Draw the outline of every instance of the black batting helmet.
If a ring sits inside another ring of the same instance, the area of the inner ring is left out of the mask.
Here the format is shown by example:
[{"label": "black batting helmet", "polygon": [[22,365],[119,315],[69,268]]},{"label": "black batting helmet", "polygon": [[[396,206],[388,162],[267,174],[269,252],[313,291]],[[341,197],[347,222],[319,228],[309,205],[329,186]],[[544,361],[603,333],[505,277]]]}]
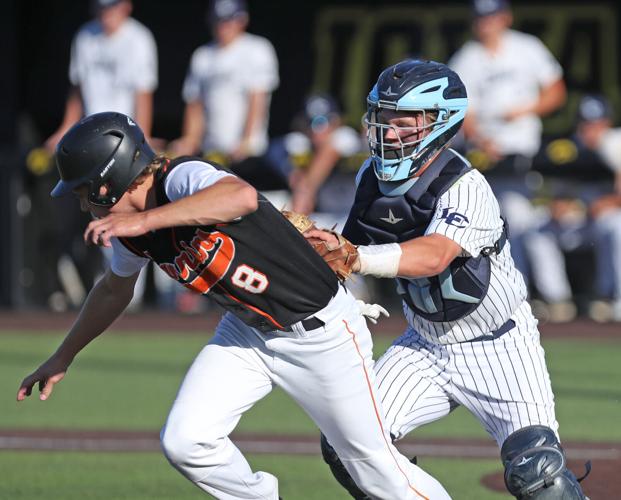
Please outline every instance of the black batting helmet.
[{"label": "black batting helmet", "polygon": [[[68,194],[77,187],[83,185],[88,185],[88,201],[94,205],[111,206],[118,202],[129,186],[152,161],[155,157],[155,153],[148,144],[140,127],[129,117],[123,114],[114,112],[102,112],[85,117],[72,127],[63,137],[56,148],[55,157],[61,179],[52,191],[51,196],[58,197]],[[107,188],[102,195],[102,185]]]}]

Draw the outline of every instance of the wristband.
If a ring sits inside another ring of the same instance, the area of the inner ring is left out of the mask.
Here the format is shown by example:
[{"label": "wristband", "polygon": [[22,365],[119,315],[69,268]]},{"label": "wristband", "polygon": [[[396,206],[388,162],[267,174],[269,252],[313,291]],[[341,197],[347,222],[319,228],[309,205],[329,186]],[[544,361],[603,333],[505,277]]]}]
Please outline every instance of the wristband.
[{"label": "wristband", "polygon": [[357,247],[360,265],[360,274],[371,275],[378,277],[397,277],[402,250],[398,243],[391,243],[378,245],[360,246]]}]

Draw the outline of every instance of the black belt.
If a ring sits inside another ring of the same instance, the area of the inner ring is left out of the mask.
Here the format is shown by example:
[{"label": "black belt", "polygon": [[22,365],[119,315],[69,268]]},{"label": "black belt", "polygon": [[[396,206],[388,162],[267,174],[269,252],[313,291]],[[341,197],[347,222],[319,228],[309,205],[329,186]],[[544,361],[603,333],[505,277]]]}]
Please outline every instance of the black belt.
[{"label": "black belt", "polygon": [[468,342],[485,341],[490,340],[494,340],[500,337],[515,327],[516,325],[515,320],[510,319],[495,331],[489,334],[483,335],[467,341]]},{"label": "black belt", "polygon": [[[325,322],[314,316],[309,318],[305,319],[300,322],[302,327],[306,331],[308,331],[320,328],[324,326]],[[284,328],[283,331],[293,331],[292,325],[288,325],[290,326]]]}]

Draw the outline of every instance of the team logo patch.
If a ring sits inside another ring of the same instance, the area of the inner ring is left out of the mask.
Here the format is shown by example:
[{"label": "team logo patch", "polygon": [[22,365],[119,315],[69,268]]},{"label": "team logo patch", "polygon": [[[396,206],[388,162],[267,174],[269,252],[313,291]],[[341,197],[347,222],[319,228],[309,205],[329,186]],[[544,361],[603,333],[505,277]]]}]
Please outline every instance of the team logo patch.
[{"label": "team logo patch", "polygon": [[444,220],[448,224],[454,226],[458,228],[463,228],[467,226],[469,222],[468,217],[458,212],[452,212],[453,208],[449,207],[444,209],[440,215],[439,219]]},{"label": "team logo patch", "polygon": [[517,465],[518,467],[526,464],[532,460],[534,458],[532,457],[528,457],[528,458],[524,456],[521,460]]},{"label": "team logo patch", "polygon": [[159,263],[160,268],[173,278],[188,288],[203,294],[208,293],[214,285],[222,279],[228,270],[235,256],[235,244],[229,236],[218,231],[207,232],[197,228],[194,238],[189,242],[181,241],[178,247],[180,251],[173,261],[175,263]]},{"label": "team logo patch", "polygon": [[403,220],[403,218],[395,217],[391,209],[389,209],[388,213],[388,217],[385,218],[381,217],[380,220],[381,220],[388,223],[393,225]]},{"label": "team logo patch", "polygon": [[386,91],[380,91],[380,93],[388,97],[400,95],[396,92],[393,92],[390,86],[389,87]]}]

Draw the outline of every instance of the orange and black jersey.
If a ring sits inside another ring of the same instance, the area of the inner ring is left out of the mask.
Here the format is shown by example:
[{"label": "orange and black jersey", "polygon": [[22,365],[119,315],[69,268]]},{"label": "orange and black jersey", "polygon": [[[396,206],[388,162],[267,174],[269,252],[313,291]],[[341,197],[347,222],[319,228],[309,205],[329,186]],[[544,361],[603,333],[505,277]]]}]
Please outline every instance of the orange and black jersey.
[{"label": "orange and black jersey", "polygon": [[[210,293],[212,298],[247,324],[265,331],[284,328],[311,315],[324,307],[336,293],[339,284],[335,275],[295,228],[259,193],[259,205],[256,211],[230,223],[211,226],[183,226],[166,228],[138,237],[118,239],[135,254],[152,260],[171,277],[190,289],[202,294]],[[186,157],[174,160],[157,172],[155,185],[158,206],[170,203],[164,189],[166,176],[177,166],[187,161],[199,159]],[[223,169],[218,165],[207,164],[215,168]]]}]

